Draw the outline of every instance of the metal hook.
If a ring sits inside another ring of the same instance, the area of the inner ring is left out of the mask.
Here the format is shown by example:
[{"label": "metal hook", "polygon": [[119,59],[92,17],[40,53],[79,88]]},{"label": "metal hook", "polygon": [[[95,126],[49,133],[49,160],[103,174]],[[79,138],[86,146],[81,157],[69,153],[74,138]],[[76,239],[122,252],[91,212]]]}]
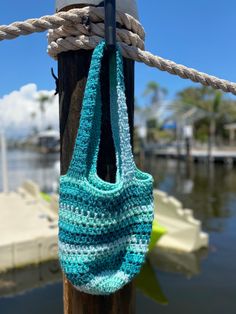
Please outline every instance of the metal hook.
[{"label": "metal hook", "polygon": [[105,39],[108,50],[113,51],[116,49],[116,0],[106,0],[104,1],[105,13]]},{"label": "metal hook", "polygon": [[52,76],[55,80],[56,87],[54,95],[57,95],[59,92],[59,80],[57,76],[55,74],[53,68],[51,68],[51,74]]}]

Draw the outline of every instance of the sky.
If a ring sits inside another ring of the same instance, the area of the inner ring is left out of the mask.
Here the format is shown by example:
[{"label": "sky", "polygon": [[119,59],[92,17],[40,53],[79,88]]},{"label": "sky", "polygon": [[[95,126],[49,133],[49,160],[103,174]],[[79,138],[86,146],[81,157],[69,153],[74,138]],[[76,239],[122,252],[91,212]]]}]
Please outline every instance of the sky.
[{"label": "sky", "polygon": [[[146,49],[154,54],[197,69],[229,80],[236,81],[236,73],[235,69],[236,63],[235,53],[236,49],[235,33],[236,25],[236,0],[221,1],[217,0],[200,0],[196,1],[182,0],[175,1],[171,0],[137,0],[140,20],[146,30]],[[24,87],[35,85],[34,93],[43,90],[53,90],[55,85],[50,73],[50,67],[57,69],[57,63],[48,56],[46,52],[47,44],[46,33],[43,33],[0,42],[0,67],[1,71],[0,90],[0,108],[4,107],[3,99],[8,95],[20,90]],[[8,24],[12,22],[54,13],[55,9],[55,0],[42,1],[22,0],[0,1],[0,24]],[[146,101],[142,95],[146,85],[151,80],[156,81],[169,91],[167,98],[173,100],[177,92],[186,87],[193,85],[193,83],[149,67],[145,65],[136,63],[136,87],[135,92],[138,103],[142,105]]]},{"label": "sky", "polygon": [[[18,139],[23,137],[27,137],[34,129],[40,130],[48,128],[49,126],[55,129],[59,128],[58,98],[59,97],[52,97],[54,93],[53,91],[42,90],[38,90],[37,86],[33,83],[30,83],[23,86],[18,90],[15,90],[4,96],[0,99],[0,133],[3,129],[8,138]],[[46,115],[42,116],[39,107],[39,103],[37,99],[40,93],[47,95],[51,98],[51,102],[46,105]]]}]

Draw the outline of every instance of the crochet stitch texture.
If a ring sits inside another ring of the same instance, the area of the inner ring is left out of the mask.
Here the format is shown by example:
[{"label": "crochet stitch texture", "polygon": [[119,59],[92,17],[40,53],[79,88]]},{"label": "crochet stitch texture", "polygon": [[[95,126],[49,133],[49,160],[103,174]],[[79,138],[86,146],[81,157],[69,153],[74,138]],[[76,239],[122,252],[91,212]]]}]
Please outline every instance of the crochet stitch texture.
[{"label": "crochet stitch texture", "polygon": [[59,232],[59,256],[62,269],[70,282],[79,290],[90,294],[105,295],[113,293],[129,282],[138,274],[145,259],[145,255],[148,249],[153,218],[153,199],[152,190],[153,180],[151,176],[137,169],[134,162],[130,142],[130,137],[124,85],[122,56],[118,48],[112,56],[110,63],[110,110],[113,138],[115,147],[117,168],[116,183],[105,182],[97,176],[97,161],[100,141],[101,117],[100,72],[105,43],[101,42],[96,48],[93,55],[84,97],[79,128],[70,165],[67,174],[60,178]]}]

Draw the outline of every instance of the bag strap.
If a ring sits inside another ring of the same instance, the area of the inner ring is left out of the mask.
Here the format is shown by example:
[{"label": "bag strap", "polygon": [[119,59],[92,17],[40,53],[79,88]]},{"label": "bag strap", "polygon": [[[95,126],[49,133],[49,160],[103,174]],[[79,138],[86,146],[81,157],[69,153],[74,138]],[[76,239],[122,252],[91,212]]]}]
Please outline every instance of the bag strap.
[{"label": "bag strap", "polygon": [[[67,174],[73,177],[77,178],[93,176],[97,174],[97,161],[100,143],[101,123],[101,106],[100,77],[101,63],[105,47],[105,43],[103,40],[96,48],[93,54],[87,82],[86,86],[81,114],[80,124],[76,140],[72,159]],[[132,179],[134,175],[135,169],[130,141],[130,133],[129,129],[127,108],[126,103],[122,56],[118,48],[110,59],[110,110],[112,131],[116,154],[117,170],[117,181],[121,178],[124,181]]]},{"label": "bag strap", "polygon": [[125,90],[124,76],[123,71],[123,61],[121,53],[118,46],[116,51],[110,59],[110,89],[111,91],[110,96],[111,120],[113,135],[116,151],[119,156],[117,156],[117,164],[120,165],[121,171],[121,175],[123,180],[132,180],[134,176],[135,172],[135,166],[132,152],[131,143],[130,130],[127,109]]},{"label": "bag strap", "polygon": [[92,58],[89,72],[85,90],[81,112],[79,128],[77,134],[75,142],[74,149],[72,157],[67,174],[72,177],[79,178],[86,176],[87,168],[87,159],[88,149],[90,141],[91,136],[94,135],[92,131],[95,123],[95,108],[97,100],[97,96],[99,87],[99,78],[101,67],[101,62],[103,57],[104,51],[104,45],[99,44],[94,51]]}]

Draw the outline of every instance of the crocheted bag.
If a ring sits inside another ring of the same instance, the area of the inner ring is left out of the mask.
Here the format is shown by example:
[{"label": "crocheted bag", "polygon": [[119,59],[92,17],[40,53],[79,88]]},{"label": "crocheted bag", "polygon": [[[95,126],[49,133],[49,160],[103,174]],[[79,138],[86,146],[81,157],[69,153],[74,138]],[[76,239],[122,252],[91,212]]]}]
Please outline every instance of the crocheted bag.
[{"label": "crocheted bag", "polygon": [[62,268],[69,281],[79,290],[90,294],[103,295],[110,294],[116,291],[132,280],[135,275],[139,273],[141,267],[148,249],[153,218],[153,201],[152,188],[153,180],[151,176],[138,170],[134,163],[131,149],[123,72],[122,56],[118,49],[111,58],[110,65],[110,111],[113,137],[116,153],[117,172],[116,177],[116,183],[105,182],[98,177],[96,169],[100,140],[101,118],[100,71],[105,44],[103,42],[98,45],[93,54],[83,102],[80,124],[72,158],[67,174],[60,177],[59,239],[59,257]]}]

